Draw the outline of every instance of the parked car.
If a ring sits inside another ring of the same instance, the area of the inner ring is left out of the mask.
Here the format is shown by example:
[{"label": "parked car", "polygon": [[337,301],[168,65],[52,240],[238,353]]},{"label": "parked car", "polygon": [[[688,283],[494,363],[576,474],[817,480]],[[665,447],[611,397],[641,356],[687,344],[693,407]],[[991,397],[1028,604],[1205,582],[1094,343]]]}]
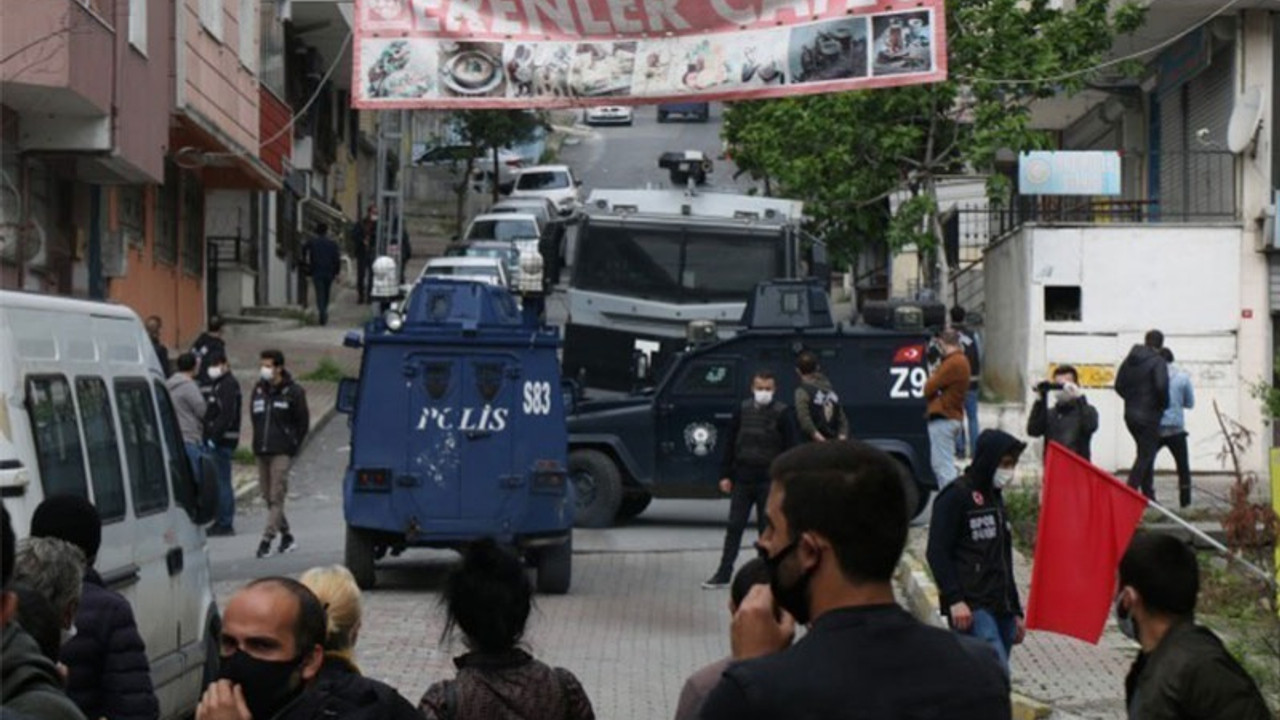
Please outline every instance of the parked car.
[{"label": "parked car", "polygon": [[217,675],[221,624],[213,592],[204,526],[213,519],[217,501],[216,471],[211,461],[202,461],[199,479],[186,454],[161,367],[139,317],[126,306],[28,293],[0,291],[0,398],[4,398],[0,436],[0,494],[19,538],[27,536],[33,511],[47,496],[68,493],[86,498],[95,506],[103,525],[96,567],[106,585],[120,592],[132,606],[146,648],[162,719],[187,717],[194,712],[205,686]]},{"label": "parked car", "polygon": [[522,243],[498,241],[474,241],[476,242],[458,243],[452,244],[446,250],[446,256],[461,257],[474,257],[495,259],[502,263],[509,287],[514,289],[518,284],[521,247]]},{"label": "parked car", "polygon": [[[468,145],[442,145],[427,149],[413,161],[419,167],[435,168],[455,175],[464,170],[469,157],[473,159],[472,174],[472,183],[478,191],[486,189],[493,176],[493,157],[491,148],[478,148]],[[498,153],[499,164],[497,180],[500,186],[509,184],[514,180],[516,172],[522,167],[524,160],[518,153],[506,148],[499,148]]]},{"label": "parked car", "polygon": [[522,169],[517,173],[511,194],[512,198],[532,197],[549,199],[554,203],[560,215],[565,216],[574,214],[581,205],[580,189],[581,181],[577,179],[569,167],[564,165],[543,165]]},{"label": "parked car", "polygon": [[657,122],[666,122],[671,116],[676,115],[701,122],[708,122],[710,115],[709,102],[683,102],[679,103],[667,103],[659,104],[657,108]]},{"label": "parked car", "polygon": [[489,214],[516,213],[532,213],[538,220],[541,230],[539,245],[538,249],[544,260],[544,273],[551,285],[559,284],[561,271],[566,265],[567,251],[566,247],[567,223],[560,215],[554,203],[546,198],[522,197],[509,197],[497,203],[489,209]]},{"label": "parked car", "polygon": [[531,213],[490,213],[476,216],[469,224],[462,238],[463,243],[484,240],[507,241],[528,240],[537,241],[541,236],[541,225],[535,215]]},{"label": "parked car", "polygon": [[419,279],[427,277],[446,277],[455,279],[479,281],[502,287],[510,287],[506,271],[501,260],[490,257],[470,257],[446,256],[431,259],[424,267]]},{"label": "parked car", "polygon": [[633,125],[634,115],[632,108],[627,106],[602,106],[587,108],[584,113],[584,123],[588,125],[614,124]]}]

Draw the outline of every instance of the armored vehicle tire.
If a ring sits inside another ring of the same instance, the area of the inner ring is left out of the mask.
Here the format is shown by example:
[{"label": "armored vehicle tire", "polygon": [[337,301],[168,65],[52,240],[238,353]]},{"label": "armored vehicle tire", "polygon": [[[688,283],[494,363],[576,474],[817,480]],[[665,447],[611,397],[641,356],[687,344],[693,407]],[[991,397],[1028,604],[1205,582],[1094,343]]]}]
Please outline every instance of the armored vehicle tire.
[{"label": "armored vehicle tire", "polygon": [[572,554],[572,533],[563,543],[542,548],[537,555],[537,569],[536,588],[539,593],[546,594],[564,594],[568,592],[571,584]]},{"label": "armored vehicle tire", "polygon": [[619,468],[609,456],[597,450],[581,449],[571,451],[568,461],[570,477],[574,485],[577,501],[575,525],[588,528],[602,528],[612,526],[618,515],[623,496],[622,485]]},{"label": "armored vehicle tire", "polygon": [[617,515],[618,520],[628,520],[637,517],[649,506],[653,499],[650,493],[640,490],[629,490],[624,493]]},{"label": "armored vehicle tire", "polygon": [[375,546],[374,539],[370,533],[348,526],[346,530],[345,547],[345,564],[354,577],[358,586],[363,590],[370,590],[376,585],[375,556]]}]

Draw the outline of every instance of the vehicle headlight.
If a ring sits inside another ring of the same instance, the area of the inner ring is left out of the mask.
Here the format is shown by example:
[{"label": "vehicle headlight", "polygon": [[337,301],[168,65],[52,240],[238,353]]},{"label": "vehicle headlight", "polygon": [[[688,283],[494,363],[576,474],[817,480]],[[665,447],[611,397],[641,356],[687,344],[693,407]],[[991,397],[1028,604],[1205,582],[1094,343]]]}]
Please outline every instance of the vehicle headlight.
[{"label": "vehicle headlight", "polygon": [[400,312],[394,309],[388,309],[384,315],[384,321],[389,330],[396,332],[402,329],[404,322],[403,317]]}]

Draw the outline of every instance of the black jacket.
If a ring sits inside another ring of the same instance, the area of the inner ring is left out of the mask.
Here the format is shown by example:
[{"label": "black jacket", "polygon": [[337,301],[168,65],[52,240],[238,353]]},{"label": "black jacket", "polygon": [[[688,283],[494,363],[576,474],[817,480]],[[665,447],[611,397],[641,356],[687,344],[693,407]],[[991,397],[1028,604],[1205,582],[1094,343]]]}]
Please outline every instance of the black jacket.
[{"label": "black jacket", "polygon": [[16,622],[11,621],[0,634],[0,704],[6,711],[42,720],[85,720],[84,716],[63,690],[60,677],[52,660],[43,655],[36,641]]},{"label": "black jacket", "polygon": [[197,358],[199,362],[196,378],[197,383],[202,386],[208,384],[209,380],[207,373],[207,359],[210,353],[216,350],[225,355],[226,351],[225,341],[220,337],[204,332],[197,339],[193,345],[191,351]]},{"label": "black jacket", "polygon": [[345,660],[327,655],[319,672],[300,696],[275,716],[274,720],[421,720],[421,716],[409,702],[386,684],[363,676]]},{"label": "black jacket", "polygon": [[152,340],[153,350],[160,364],[163,374],[166,379],[172,374],[172,364],[170,360],[168,348],[159,342]]},{"label": "black jacket", "polygon": [[[767,469],[775,456],[796,444],[797,440],[791,413],[785,403],[774,400],[767,409],[761,410],[754,407],[754,400],[749,399],[740,404],[733,414],[726,432],[720,472],[720,478],[735,478],[735,470],[745,467]],[[742,418],[743,412],[767,412],[774,415],[774,430],[776,434],[777,452],[772,453],[766,452],[772,456],[762,462],[751,462],[741,457],[742,448],[739,448],[739,440],[742,429]]]},{"label": "black jacket", "polygon": [[1127,716],[1132,720],[1268,720],[1272,717],[1255,683],[1212,632],[1191,622],[1174,624],[1151,654],[1138,654],[1125,680]]},{"label": "black jacket", "polygon": [[305,246],[305,261],[309,268],[308,273],[311,277],[321,279],[332,279],[338,275],[341,267],[341,251],[336,241],[326,235],[316,235]]},{"label": "black jacket", "polygon": [[145,644],[138,631],[132,608],[122,595],[107,588],[98,573],[90,567],[85,573],[81,600],[75,619],[77,634],[62,646],[60,660],[68,668],[67,693],[88,718],[153,720],[159,716],[159,707],[152,682]]},{"label": "black jacket", "polygon": [[1125,421],[1140,425],[1158,425],[1162,415],[1168,404],[1169,390],[1168,365],[1157,351],[1144,345],[1135,345],[1121,365],[1115,379],[1115,389],[1125,402]]},{"label": "black jacket", "polygon": [[793,718],[904,720],[1006,720],[1011,717],[1009,682],[991,647],[975,639],[924,625],[897,605],[841,608],[827,612],[814,621],[806,635],[789,648],[781,652],[731,665],[707,698],[700,713],[703,720],[739,720]]},{"label": "black jacket", "polygon": [[239,443],[242,415],[242,395],[239,384],[232,374],[227,373],[203,388],[207,409],[205,420],[205,438],[221,447],[235,449]]},{"label": "black jacket", "polygon": [[288,371],[284,371],[281,383],[277,385],[261,380],[253,389],[250,412],[253,426],[253,449],[256,455],[296,455],[310,427],[310,420],[305,391],[302,386],[294,382]]},{"label": "black jacket", "polygon": [[1042,396],[1033,405],[1027,424],[1027,434],[1032,437],[1044,437],[1046,441],[1055,441],[1086,459],[1091,459],[1091,438],[1098,428],[1098,412],[1083,396],[1070,401],[1056,403],[1051,410],[1046,411],[1047,400]]},{"label": "black jacket", "polygon": [[1023,614],[1012,566],[1012,547],[1001,491],[993,487],[993,477],[1002,457],[1012,452],[1020,452],[1026,446],[1011,435],[999,430],[984,430],[977,439],[975,458],[964,474],[941,491],[934,501],[928,541],[927,558],[939,590],[942,609],[945,613],[952,604],[963,601],[973,609],[981,608],[999,613]]}]

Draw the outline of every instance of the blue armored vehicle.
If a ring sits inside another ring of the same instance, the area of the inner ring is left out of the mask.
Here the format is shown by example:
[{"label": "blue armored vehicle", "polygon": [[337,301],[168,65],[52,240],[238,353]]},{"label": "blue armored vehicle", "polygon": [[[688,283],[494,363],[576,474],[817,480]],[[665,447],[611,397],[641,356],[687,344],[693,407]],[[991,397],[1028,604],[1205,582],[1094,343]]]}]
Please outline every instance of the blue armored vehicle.
[{"label": "blue armored vehicle", "polygon": [[910,507],[921,513],[936,482],[930,467],[923,392],[926,379],[925,352],[929,337],[914,307],[895,313],[900,321],[850,327],[833,322],[827,294],[811,280],[761,282],[749,299],[742,320],[744,329],[724,340],[709,323],[691,323],[687,349],[663,367],[654,367],[643,352],[634,354],[632,371],[639,388],[625,397],[593,400],[577,399],[569,417],[570,471],[577,495],[579,525],[600,528],[642,513],[653,497],[709,498],[718,496],[719,465],[731,415],[747,396],[751,377],[758,370],[771,370],[778,381],[778,398],[790,405],[799,379],[794,369],[795,356],[805,349],[816,354],[850,420],[853,436],[884,449],[900,463]]},{"label": "blue armored vehicle", "polygon": [[[418,281],[405,300],[348,337],[347,346],[364,348],[359,380],[344,379],[339,387],[338,410],[350,414],[351,453],[343,484],[346,537],[345,560],[362,589],[374,586],[376,561],[411,547],[452,548],[481,537],[493,537],[518,549],[537,570],[537,586],[540,592],[565,593],[570,585],[575,504],[567,477],[567,436],[558,360],[559,332],[541,322],[542,298],[532,294],[520,305],[507,289],[477,282],[427,277]],[[540,277],[528,285],[540,287]]]}]

